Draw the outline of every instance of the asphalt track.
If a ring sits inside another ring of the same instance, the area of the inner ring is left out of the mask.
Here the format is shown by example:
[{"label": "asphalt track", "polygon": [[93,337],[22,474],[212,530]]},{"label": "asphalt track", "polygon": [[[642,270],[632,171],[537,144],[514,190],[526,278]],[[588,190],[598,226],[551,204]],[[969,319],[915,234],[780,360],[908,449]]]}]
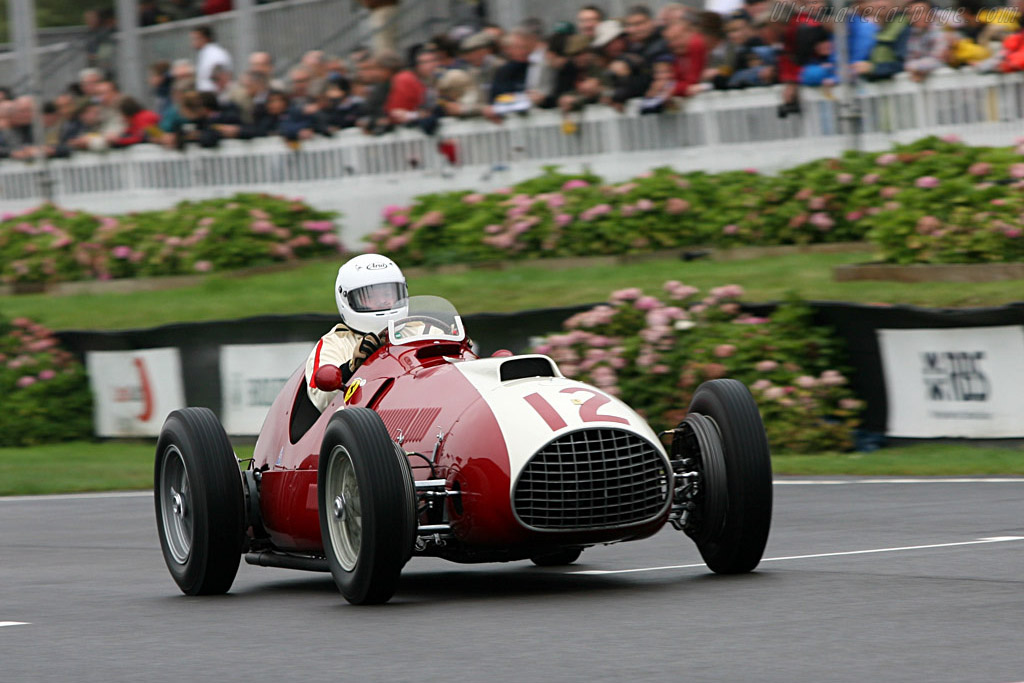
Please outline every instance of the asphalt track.
[{"label": "asphalt track", "polygon": [[406,568],[397,596],[386,607],[349,607],[327,576],[243,565],[230,595],[212,598],[182,597],[162,564],[150,496],[0,498],[0,682],[90,681],[670,681],[930,681],[1005,683],[1024,680],[1024,480],[800,480],[777,478],[772,534],[764,561],[755,574],[735,577],[710,576],[689,539],[668,529],[645,541],[591,549],[570,569],[541,569],[525,563],[467,566],[416,558]]}]

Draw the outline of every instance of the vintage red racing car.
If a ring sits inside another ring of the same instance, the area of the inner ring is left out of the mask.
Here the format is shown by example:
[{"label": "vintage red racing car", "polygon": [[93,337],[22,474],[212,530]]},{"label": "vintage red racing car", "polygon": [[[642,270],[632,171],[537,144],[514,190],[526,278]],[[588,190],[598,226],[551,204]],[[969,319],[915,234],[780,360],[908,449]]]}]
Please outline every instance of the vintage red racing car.
[{"label": "vintage red racing car", "polygon": [[280,392],[267,415],[251,461],[240,463],[226,434],[212,410],[188,407],[168,415],[158,442],[155,461],[155,509],[163,555],[174,580],[185,594],[217,594],[229,591],[243,555],[249,564],[331,572],[343,596],[353,604],[386,602],[395,593],[404,564],[413,556],[435,556],[458,562],[530,560],[542,566],[571,564],[586,547],[649,537],[668,523],[692,537],[708,567],[718,573],[748,573],[759,564],[770,531],[772,480],[769,450],[759,411],[746,386],[733,380],[712,380],[698,387],[684,420],[673,430],[657,435],[637,413],[605,391],[564,377],[550,357],[504,353],[478,359],[454,306],[439,297],[411,297],[408,318],[390,322],[382,347],[365,361],[323,414],[308,399],[302,367],[298,368]]}]

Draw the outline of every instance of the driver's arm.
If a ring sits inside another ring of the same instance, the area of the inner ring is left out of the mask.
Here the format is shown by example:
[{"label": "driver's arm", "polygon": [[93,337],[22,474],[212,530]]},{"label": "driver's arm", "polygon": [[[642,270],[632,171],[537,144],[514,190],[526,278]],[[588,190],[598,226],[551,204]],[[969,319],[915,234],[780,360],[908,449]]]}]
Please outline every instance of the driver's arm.
[{"label": "driver's arm", "polygon": [[338,392],[324,392],[315,386],[315,373],[320,366],[329,364],[338,366],[341,370],[343,383],[347,383],[358,366],[366,356],[360,353],[360,347],[363,337],[347,331],[343,332],[332,330],[319,341],[307,358],[305,377],[307,392],[311,401],[322,412],[330,403]]}]

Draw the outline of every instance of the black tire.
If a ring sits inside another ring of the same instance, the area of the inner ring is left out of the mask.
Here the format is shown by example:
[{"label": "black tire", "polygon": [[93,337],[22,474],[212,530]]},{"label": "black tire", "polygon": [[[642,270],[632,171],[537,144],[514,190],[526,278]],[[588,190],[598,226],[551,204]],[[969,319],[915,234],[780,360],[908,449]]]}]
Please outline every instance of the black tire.
[{"label": "black tire", "polygon": [[410,467],[406,456],[397,451],[382,421],[375,411],[352,406],[337,412],[328,423],[321,447],[318,472],[318,503],[322,539],[330,570],[341,593],[352,604],[379,604],[388,601],[394,593],[403,567],[411,555],[416,533],[416,502]]},{"label": "black tire", "polygon": [[[719,501],[725,500],[724,519],[718,527],[695,537],[701,556],[712,571],[722,574],[734,574],[752,571],[760,562],[768,539],[772,508],[772,478],[770,452],[762,420],[756,403],[745,385],[735,380],[721,379],[703,383],[694,394],[688,413],[710,418],[717,427],[725,473],[725,490],[703,492]],[[722,487],[722,477],[718,475],[716,487]]]},{"label": "black tire", "polygon": [[187,595],[205,595],[222,594],[229,590],[237,573],[245,543],[244,502],[241,473],[229,439],[213,412],[205,408],[186,408],[171,413],[165,421],[157,444],[154,472],[155,509],[160,540],[166,565],[179,588]]},{"label": "black tire", "polygon": [[530,559],[536,566],[543,567],[565,566],[573,563],[582,555],[583,548],[563,548],[553,552],[531,557]]}]

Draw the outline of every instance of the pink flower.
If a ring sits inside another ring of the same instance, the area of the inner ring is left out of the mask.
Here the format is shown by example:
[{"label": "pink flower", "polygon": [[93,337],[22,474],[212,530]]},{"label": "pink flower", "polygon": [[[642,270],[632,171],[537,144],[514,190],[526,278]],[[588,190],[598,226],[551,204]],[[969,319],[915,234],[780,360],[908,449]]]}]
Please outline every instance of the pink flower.
[{"label": "pink flower", "polygon": [[195,270],[202,273],[209,272],[213,269],[213,265],[210,261],[206,260],[202,260],[195,262],[194,267]]},{"label": "pink flower", "polygon": [[502,232],[503,228],[501,225],[495,224],[488,224],[484,229],[485,233],[493,235]]},{"label": "pink flower", "polygon": [[274,224],[267,220],[257,220],[250,224],[249,228],[253,233],[260,234],[268,234],[274,231],[275,227]]},{"label": "pink flower", "polygon": [[863,213],[860,211],[850,211],[845,215],[846,220],[850,222],[855,222],[859,220],[863,217]]},{"label": "pink flower", "polygon": [[863,404],[860,400],[851,398],[844,398],[839,401],[839,407],[844,410],[848,410],[851,411],[860,409]]},{"label": "pink flower", "polygon": [[794,382],[797,386],[803,388],[811,388],[816,387],[818,383],[817,379],[811,376],[806,375],[798,377]]},{"label": "pink flower", "polygon": [[589,183],[587,181],[580,179],[572,179],[563,184],[562,189],[564,191],[589,187]]},{"label": "pink flower", "polygon": [[58,237],[51,243],[51,248],[56,249],[61,249],[66,247],[70,245],[73,241],[70,237],[65,234]]},{"label": "pink flower", "polygon": [[42,381],[53,379],[56,375],[55,371],[51,369],[45,369],[38,374],[38,379]]},{"label": "pink flower", "polygon": [[1011,177],[1016,179],[1020,179],[1024,178],[1024,163],[1015,163],[1010,166],[1008,170]]},{"label": "pink flower", "polygon": [[654,203],[650,199],[644,198],[637,201],[636,206],[640,211],[651,211],[654,207]]},{"label": "pink flower", "polygon": [[630,193],[638,187],[637,183],[633,182],[627,182],[615,187],[612,190],[614,194],[624,195]]},{"label": "pink flower", "polygon": [[299,235],[289,240],[289,245],[293,248],[299,248],[309,246],[313,243],[311,238],[307,235]]},{"label": "pink flower", "polygon": [[940,183],[939,179],[933,176],[923,176],[916,179],[915,184],[916,187],[924,189],[929,189],[937,187]]},{"label": "pink flower", "polygon": [[814,190],[811,188],[803,188],[795,194],[794,198],[799,201],[806,201],[814,196]]},{"label": "pink flower", "polygon": [[319,243],[328,246],[336,246],[340,244],[338,237],[332,233],[325,233],[318,236],[317,241]]},{"label": "pink flower", "polygon": [[333,230],[334,226],[333,222],[328,220],[324,220],[320,221],[304,221],[301,225],[307,229],[314,232],[328,232]]},{"label": "pink flower", "polygon": [[642,296],[636,300],[634,305],[638,310],[645,311],[650,311],[660,306],[662,304],[656,298],[649,296]]},{"label": "pink flower", "polygon": [[898,161],[898,156],[894,153],[885,153],[876,158],[876,164],[883,166],[887,166]]},{"label": "pink flower", "polygon": [[671,215],[678,215],[684,213],[690,209],[690,203],[684,199],[672,197],[668,199],[665,206],[665,211]]},{"label": "pink flower", "polygon": [[968,174],[975,176],[983,176],[988,175],[991,171],[991,164],[986,162],[977,162],[970,165],[968,169]]},{"label": "pink flower", "polygon": [[684,300],[698,293],[699,289],[682,283],[675,280],[666,282],[663,287],[672,300]]},{"label": "pink flower", "polygon": [[732,356],[736,351],[736,346],[731,344],[722,344],[715,347],[714,352],[715,357],[726,358]]},{"label": "pink flower", "polygon": [[639,298],[643,295],[641,290],[638,288],[628,288],[614,291],[610,294],[610,300],[613,304],[622,303],[629,301],[633,301]]},{"label": "pink flower", "polygon": [[419,220],[418,224],[425,227],[434,227],[442,225],[444,222],[444,214],[438,210],[432,210],[423,215]]},{"label": "pink flower", "polygon": [[742,297],[745,291],[742,286],[735,284],[731,284],[711,289],[711,296],[720,299],[738,299]]},{"label": "pink flower", "polygon": [[759,362],[755,365],[755,369],[760,372],[769,372],[773,371],[778,368],[779,364],[773,360],[765,360]]},{"label": "pink flower", "polygon": [[1003,206],[1007,204],[1006,200],[1002,198],[994,198],[996,199],[992,199],[990,203],[995,206]]},{"label": "pink flower", "polygon": [[818,212],[812,215],[810,219],[810,223],[822,231],[829,231],[834,225],[833,219],[825,213]]},{"label": "pink flower", "polygon": [[132,255],[132,251],[131,247],[123,245],[119,245],[114,247],[111,253],[115,258],[123,260],[128,259]]},{"label": "pink flower", "polygon": [[382,210],[382,214],[383,218],[388,219],[393,215],[402,211],[403,211],[403,207],[396,205],[386,205]]},{"label": "pink flower", "polygon": [[1004,236],[1008,238],[1015,239],[1021,237],[1023,233],[1021,228],[1017,227],[1006,227],[1003,231]]},{"label": "pink flower", "polygon": [[23,376],[17,380],[16,385],[20,388],[24,388],[29,386],[33,384],[37,381],[35,377],[27,375]]},{"label": "pink flower", "polygon": [[819,382],[826,386],[840,386],[848,382],[842,374],[835,370],[826,370],[821,375]]},{"label": "pink flower", "polygon": [[826,208],[827,203],[825,197],[813,197],[808,203],[809,208],[814,211],[820,211]]},{"label": "pink flower", "polygon": [[270,220],[270,215],[266,212],[259,209],[251,209],[248,214],[253,218],[259,220]]},{"label": "pink flower", "polygon": [[411,238],[407,235],[398,235],[388,239],[385,244],[385,250],[390,251],[397,251],[405,247],[409,242]]},{"label": "pink flower", "polygon": [[881,189],[879,193],[882,198],[886,199],[890,199],[896,196],[900,191],[898,187],[890,186]]},{"label": "pink flower", "polygon": [[773,385],[772,384],[771,381],[766,379],[760,379],[751,384],[750,388],[755,391],[764,391]]},{"label": "pink flower", "polygon": [[956,134],[952,133],[949,133],[942,136],[941,139],[945,142],[953,144],[957,144],[962,142],[962,138]]},{"label": "pink flower", "polygon": [[632,205],[628,204],[620,207],[620,212],[623,217],[630,217],[636,214],[637,208]]},{"label": "pink flower", "polygon": [[933,216],[923,216],[917,221],[916,230],[919,234],[930,234],[941,227],[941,221],[937,218]]},{"label": "pink flower", "polygon": [[563,207],[566,202],[564,195],[557,193],[548,194],[545,199],[548,207],[553,210]]},{"label": "pink flower", "polygon": [[398,227],[403,227],[407,225],[410,221],[408,215],[401,213],[393,213],[386,218],[393,226]]},{"label": "pink flower", "polygon": [[472,193],[465,195],[462,199],[463,203],[472,205],[477,204],[483,202],[486,198],[484,194],[478,193]]},{"label": "pink flower", "polygon": [[878,183],[881,177],[878,173],[870,173],[865,175],[862,179],[862,183],[868,185]]},{"label": "pink flower", "polygon": [[772,400],[777,400],[783,398],[786,394],[784,388],[775,386],[767,388],[764,392],[764,398]]},{"label": "pink flower", "polygon": [[734,235],[740,232],[740,227],[734,224],[730,224],[723,227],[722,230],[723,234],[730,235]]},{"label": "pink flower", "polygon": [[849,173],[839,173],[836,177],[837,181],[842,184],[847,184],[851,183],[854,179],[853,175]]},{"label": "pink flower", "polygon": [[703,366],[703,370],[706,377],[710,379],[716,379],[724,377],[727,373],[727,369],[725,365],[718,363],[708,363]]}]

